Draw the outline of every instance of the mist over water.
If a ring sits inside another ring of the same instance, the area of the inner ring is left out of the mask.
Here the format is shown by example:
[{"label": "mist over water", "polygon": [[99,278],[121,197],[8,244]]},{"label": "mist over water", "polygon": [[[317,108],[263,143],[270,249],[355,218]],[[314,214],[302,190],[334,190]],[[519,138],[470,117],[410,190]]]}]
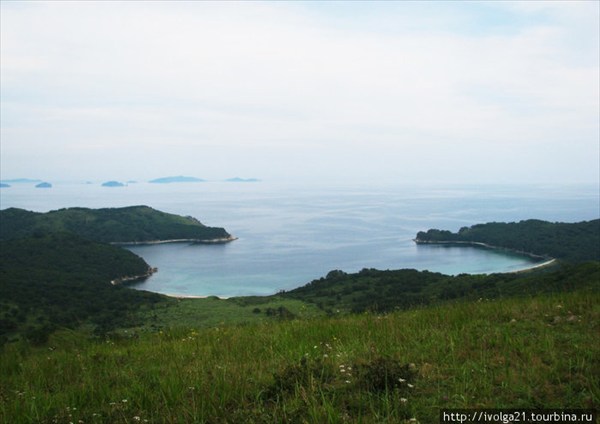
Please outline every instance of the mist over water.
[{"label": "mist over water", "polygon": [[39,190],[30,185],[16,185],[1,191],[1,208],[16,207],[42,212],[65,207],[118,207],[144,204],[166,212],[194,216],[206,225],[223,227],[239,239],[225,245],[193,245],[185,243],[127,247],[160,271],[135,288],[170,294],[235,296],[240,295],[264,295],[294,288],[325,275],[332,269],[355,272],[363,268],[391,269],[412,268],[453,274],[502,272],[518,270],[532,265],[532,258],[470,247],[418,246],[412,241],[418,231],[436,228],[455,231],[464,226],[493,221],[508,222],[534,218],[552,221],[573,222],[598,218],[600,209],[597,188],[593,186],[416,186],[401,185],[379,186],[304,186],[299,184],[207,182],[163,185],[142,183],[120,188],[109,188],[86,184],[55,184],[51,190]]}]

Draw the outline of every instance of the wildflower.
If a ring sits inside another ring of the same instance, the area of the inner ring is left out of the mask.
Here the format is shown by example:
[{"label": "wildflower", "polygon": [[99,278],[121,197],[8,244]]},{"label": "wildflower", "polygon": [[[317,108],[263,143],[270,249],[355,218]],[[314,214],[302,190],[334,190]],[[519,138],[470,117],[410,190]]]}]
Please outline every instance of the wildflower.
[{"label": "wildflower", "polygon": [[407,399],[405,398],[400,398],[400,402],[402,403],[406,403],[407,401]]},{"label": "wildflower", "polygon": [[346,385],[347,384],[350,384],[352,382],[349,380],[345,380]]},{"label": "wildflower", "polygon": [[398,380],[401,384],[402,383],[406,382],[406,380],[402,378],[398,378]]},{"label": "wildflower", "polygon": [[414,388],[414,385],[413,385],[409,383],[407,384],[408,388]]},{"label": "wildflower", "polygon": [[134,416],[133,418],[135,421],[139,421],[142,419],[138,416]]},{"label": "wildflower", "polygon": [[323,356],[324,358],[328,358],[328,354],[324,354]]},{"label": "wildflower", "polygon": [[123,399],[122,402],[122,403],[126,403],[129,401],[127,399]]}]

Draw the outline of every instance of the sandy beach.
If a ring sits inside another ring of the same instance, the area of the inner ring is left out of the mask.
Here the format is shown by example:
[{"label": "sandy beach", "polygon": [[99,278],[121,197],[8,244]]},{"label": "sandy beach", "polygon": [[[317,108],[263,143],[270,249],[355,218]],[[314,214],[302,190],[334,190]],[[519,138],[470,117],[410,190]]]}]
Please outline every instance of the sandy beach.
[{"label": "sandy beach", "polygon": [[513,271],[510,271],[510,273],[518,273],[527,272],[536,269],[548,266],[556,262],[556,259],[550,259],[541,263],[535,264],[529,267],[528,267]]},{"label": "sandy beach", "polygon": [[166,296],[174,298],[183,299],[199,299],[214,298],[223,299],[227,299],[230,297],[223,296],[207,295],[193,295],[173,294],[165,294]]}]

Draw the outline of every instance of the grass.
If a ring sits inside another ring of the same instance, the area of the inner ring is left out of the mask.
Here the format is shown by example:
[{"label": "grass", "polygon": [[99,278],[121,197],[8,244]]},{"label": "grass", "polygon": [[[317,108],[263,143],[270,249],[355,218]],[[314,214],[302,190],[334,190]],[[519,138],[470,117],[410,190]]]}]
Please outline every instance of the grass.
[{"label": "grass", "polygon": [[258,324],[275,320],[283,320],[297,318],[310,318],[326,314],[315,305],[294,299],[288,299],[277,296],[253,297],[238,297],[225,299],[213,296],[206,298],[181,298],[145,307],[136,315],[136,321],[146,323],[137,329],[142,331],[186,327],[198,327],[202,328],[229,325],[245,325]]},{"label": "grass", "polygon": [[[286,423],[328,423],[437,422],[439,408],[524,407],[599,408],[600,347],[597,342],[600,309],[599,294],[581,290],[577,292],[516,299],[457,303],[380,315],[367,314],[332,318],[318,317],[296,320],[257,319],[255,325],[220,325],[209,328],[195,328],[185,319],[180,327],[103,340],[92,339],[79,332],[62,331],[53,335],[46,347],[35,347],[22,342],[4,346],[0,360],[0,422],[21,423],[125,423],[140,422],[163,423]],[[224,301],[207,299],[206,305]],[[258,307],[248,303],[244,308]]]}]

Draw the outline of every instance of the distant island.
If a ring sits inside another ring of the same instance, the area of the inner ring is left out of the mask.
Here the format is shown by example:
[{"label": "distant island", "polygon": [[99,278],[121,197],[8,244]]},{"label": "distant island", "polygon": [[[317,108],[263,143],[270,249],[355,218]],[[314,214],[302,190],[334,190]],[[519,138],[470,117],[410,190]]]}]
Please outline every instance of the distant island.
[{"label": "distant island", "polygon": [[126,185],[122,183],[117,181],[107,181],[102,184],[103,187],[123,187]]},{"label": "distant island", "polygon": [[233,177],[235,178],[231,178],[224,180],[227,182],[258,182],[261,180],[254,178],[246,178],[248,179],[237,177]]},{"label": "distant island", "polygon": [[47,182],[43,182],[38,184],[34,187],[39,188],[52,188],[52,184]]},{"label": "distant island", "polygon": [[0,183],[0,188],[5,188],[12,187],[8,184],[4,183]]},{"label": "distant island", "polygon": [[172,183],[179,183],[200,182],[204,182],[205,180],[199,178],[188,176],[170,176],[168,177],[163,177],[151,180],[148,182],[151,183],[163,184]]},{"label": "distant island", "polygon": [[38,179],[18,178],[16,179],[2,180],[2,183],[37,183],[42,181]]}]

